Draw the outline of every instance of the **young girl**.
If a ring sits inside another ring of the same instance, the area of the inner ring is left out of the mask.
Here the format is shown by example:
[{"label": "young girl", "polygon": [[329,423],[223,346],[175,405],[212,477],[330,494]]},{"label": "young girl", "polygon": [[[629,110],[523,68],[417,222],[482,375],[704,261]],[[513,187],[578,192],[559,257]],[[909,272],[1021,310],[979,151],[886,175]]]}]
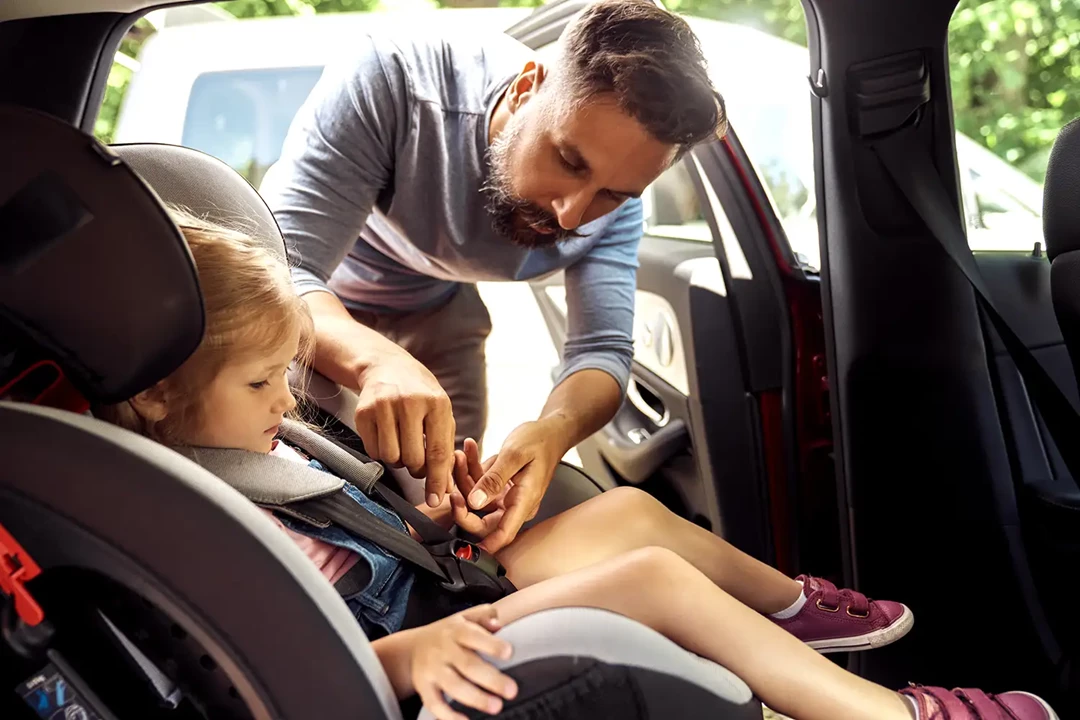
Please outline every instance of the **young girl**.
[{"label": "young girl", "polygon": [[[417,693],[440,720],[463,718],[446,703],[443,693],[466,706],[496,714],[518,692],[512,681],[480,657],[508,657],[512,648],[491,633],[504,624],[544,609],[569,606],[593,607],[616,612],[651,627],[692,652],[723,665],[742,678],[767,705],[801,720],[932,720],[1053,720],[1057,717],[1042,700],[1021,692],[988,697],[980,692],[915,687],[896,693],[847,673],[814,651],[864,649],[884,645],[904,635],[912,625],[911,611],[899,603],[874,601],[811,576],[792,580],[670,512],[644,492],[618,488],[525,531],[497,556],[518,591],[490,606],[475,607],[426,626],[403,629],[412,571],[390,554],[357,539],[312,533],[284,518],[277,520],[332,583],[338,582],[356,563],[368,563],[375,579],[350,602],[373,645],[400,698]],[[206,313],[206,332],[200,347],[174,374],[125,403],[100,410],[101,416],[171,446],[234,448],[317,464],[275,438],[282,420],[297,406],[286,379],[291,364],[310,357],[311,322],[303,301],[293,292],[287,270],[248,236],[175,211],[173,216],[185,234],[198,270]],[[459,491],[439,508],[419,507],[436,519],[481,535],[497,521],[497,514],[482,519],[468,511]],[[456,459],[455,480],[465,491],[482,472],[474,441]],[[357,493],[355,498],[392,526],[407,531],[399,517]]]}]

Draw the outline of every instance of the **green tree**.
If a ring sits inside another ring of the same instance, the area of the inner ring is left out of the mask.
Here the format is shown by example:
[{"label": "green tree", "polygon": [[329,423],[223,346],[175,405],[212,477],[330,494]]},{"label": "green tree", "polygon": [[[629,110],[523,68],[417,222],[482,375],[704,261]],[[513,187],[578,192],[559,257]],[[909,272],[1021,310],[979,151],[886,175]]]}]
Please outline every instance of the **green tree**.
[{"label": "green tree", "polygon": [[805,46],[807,34],[804,11],[799,0],[671,0],[664,5],[672,10],[683,14],[754,26],[776,36],[798,43]]},{"label": "green tree", "polygon": [[1080,114],[1080,0],[961,0],[950,27],[950,55],[953,97],[957,129],[985,144],[988,148],[1039,181],[1043,180],[1050,147],[1062,125]]}]

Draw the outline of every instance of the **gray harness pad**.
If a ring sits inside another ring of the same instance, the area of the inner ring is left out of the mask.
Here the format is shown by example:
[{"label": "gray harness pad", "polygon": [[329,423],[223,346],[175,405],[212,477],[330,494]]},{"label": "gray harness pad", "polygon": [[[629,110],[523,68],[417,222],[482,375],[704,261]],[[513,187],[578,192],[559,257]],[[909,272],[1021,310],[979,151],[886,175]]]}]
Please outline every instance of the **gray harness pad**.
[{"label": "gray harness pad", "polygon": [[342,490],[347,480],[367,495],[384,472],[383,466],[376,462],[364,462],[301,424],[286,420],[282,425],[282,434],[287,440],[324,464],[334,475],[283,458],[244,450],[196,447],[176,447],[176,451],[192,460],[221,479],[256,504],[278,508],[295,503],[327,496]]}]

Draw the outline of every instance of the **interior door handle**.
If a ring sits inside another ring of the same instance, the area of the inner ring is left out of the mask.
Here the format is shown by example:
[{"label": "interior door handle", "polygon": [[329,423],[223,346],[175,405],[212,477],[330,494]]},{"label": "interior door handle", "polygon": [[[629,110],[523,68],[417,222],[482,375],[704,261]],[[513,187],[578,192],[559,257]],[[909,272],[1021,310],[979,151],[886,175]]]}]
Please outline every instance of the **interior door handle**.
[{"label": "interior door handle", "polygon": [[680,420],[672,420],[652,433],[643,428],[636,428],[624,433],[613,424],[606,425],[602,431],[604,439],[599,448],[602,456],[621,477],[632,484],[640,484],[646,480],[669,459],[686,446],[688,437],[686,425]]},{"label": "interior door handle", "polygon": [[661,428],[667,425],[670,420],[670,414],[667,408],[660,403],[663,411],[662,413],[655,408],[648,402],[643,397],[639,388],[639,382],[631,375],[627,388],[627,398],[630,402],[640,413],[651,421],[656,427]]}]

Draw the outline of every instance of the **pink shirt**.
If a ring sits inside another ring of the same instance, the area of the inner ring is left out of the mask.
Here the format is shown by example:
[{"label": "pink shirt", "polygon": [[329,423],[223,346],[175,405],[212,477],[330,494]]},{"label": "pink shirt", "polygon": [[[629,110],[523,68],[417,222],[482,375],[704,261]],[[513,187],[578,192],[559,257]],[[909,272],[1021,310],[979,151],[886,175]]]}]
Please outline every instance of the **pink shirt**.
[{"label": "pink shirt", "polygon": [[[351,551],[293,531],[288,528],[270,511],[264,508],[260,508],[293,540],[330,582],[334,584],[352,568],[359,559],[358,555]],[[307,460],[292,448],[276,440],[270,454],[279,457],[306,464]]]}]

